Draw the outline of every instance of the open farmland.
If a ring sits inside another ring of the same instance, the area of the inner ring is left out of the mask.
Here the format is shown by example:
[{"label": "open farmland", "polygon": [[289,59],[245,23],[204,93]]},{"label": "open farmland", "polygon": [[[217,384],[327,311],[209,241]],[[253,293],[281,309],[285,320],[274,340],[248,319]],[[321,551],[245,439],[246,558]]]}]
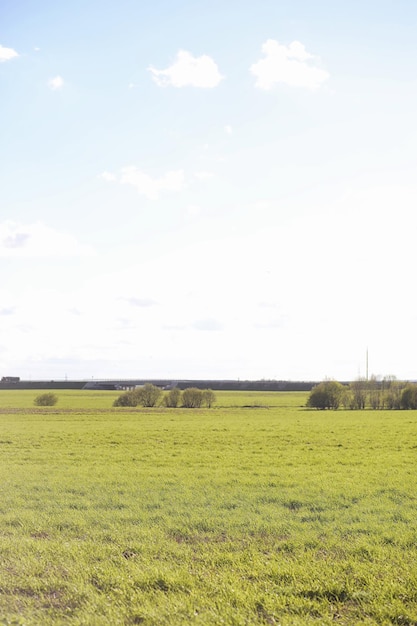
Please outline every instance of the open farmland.
[{"label": "open farmland", "polygon": [[318,412],[304,409],[306,393],[219,393],[214,409],[112,409],[113,392],[60,391],[56,408],[33,408],[34,391],[0,393],[0,623],[24,626],[62,624],[78,625],[183,624],[218,625],[395,624],[403,626],[417,624],[417,412],[378,411]]}]

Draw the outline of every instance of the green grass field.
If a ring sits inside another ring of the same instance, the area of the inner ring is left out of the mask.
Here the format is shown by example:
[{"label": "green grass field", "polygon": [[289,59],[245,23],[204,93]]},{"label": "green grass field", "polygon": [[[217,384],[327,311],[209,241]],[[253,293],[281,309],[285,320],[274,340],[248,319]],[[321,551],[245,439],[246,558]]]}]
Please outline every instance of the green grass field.
[{"label": "green grass field", "polygon": [[113,392],[58,391],[58,406],[41,410],[32,406],[36,392],[1,392],[0,400],[0,623],[24,626],[61,624],[82,625],[225,625],[392,624],[406,626],[417,625],[417,412],[361,411],[318,412],[304,409],[306,394],[219,393],[215,408],[208,410],[160,409],[112,409]]}]

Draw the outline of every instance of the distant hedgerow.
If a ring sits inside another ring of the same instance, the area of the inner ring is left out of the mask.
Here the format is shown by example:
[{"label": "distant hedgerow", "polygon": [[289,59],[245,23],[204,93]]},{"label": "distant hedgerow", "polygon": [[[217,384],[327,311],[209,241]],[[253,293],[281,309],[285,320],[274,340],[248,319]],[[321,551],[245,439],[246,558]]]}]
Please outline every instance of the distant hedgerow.
[{"label": "distant hedgerow", "polygon": [[343,385],[335,381],[327,380],[315,386],[310,392],[306,406],[310,408],[323,409],[336,409],[342,404],[345,409],[349,408],[354,410],[375,409],[395,410],[402,409],[417,410],[417,384],[398,380],[391,375],[380,380],[373,376],[369,379],[365,378],[359,378],[348,385]]}]

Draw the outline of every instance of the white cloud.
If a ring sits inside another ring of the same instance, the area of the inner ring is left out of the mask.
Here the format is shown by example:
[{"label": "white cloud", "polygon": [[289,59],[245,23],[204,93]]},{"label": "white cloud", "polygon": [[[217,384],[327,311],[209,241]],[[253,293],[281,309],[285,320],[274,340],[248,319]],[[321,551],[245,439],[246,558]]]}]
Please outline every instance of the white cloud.
[{"label": "white cloud", "polygon": [[255,85],[259,88],[265,90],[269,90],[277,84],[283,83],[293,87],[302,87],[314,90],[320,87],[329,77],[329,73],[312,64],[311,61],[314,57],[306,51],[304,45],[297,41],[292,42],[289,46],[281,45],[278,41],[270,39],[265,42],[262,47],[262,52],[266,56],[250,67],[250,71],[257,79]]},{"label": "white cloud", "polygon": [[64,84],[64,81],[62,77],[58,75],[48,81],[48,86],[53,90],[58,90],[62,88]]},{"label": "white cloud", "polygon": [[14,49],[10,48],[4,47],[0,44],[0,62],[4,62],[12,59],[19,56],[17,52]]},{"label": "white cloud", "polygon": [[214,176],[213,172],[205,171],[200,171],[195,173],[194,172],[194,177],[201,181],[208,180],[214,177]]},{"label": "white cloud", "polygon": [[92,254],[92,250],[86,246],[80,245],[72,235],[57,231],[39,222],[30,224],[22,224],[7,220],[7,221],[0,223],[0,258],[38,258],[53,257],[84,256]]},{"label": "white cloud", "polygon": [[134,166],[129,166],[121,169],[119,176],[108,172],[104,172],[99,176],[103,179],[110,182],[117,182],[121,184],[127,184],[133,186],[140,194],[145,196],[149,199],[154,200],[158,199],[161,192],[179,192],[185,188],[185,178],[183,170],[169,171],[159,178],[153,178],[148,174],[139,169]]},{"label": "white cloud", "polygon": [[225,125],[224,129],[226,133],[226,134],[231,135],[233,132],[232,126],[230,125]]},{"label": "white cloud", "polygon": [[[108,182],[114,182],[133,186],[137,192],[151,200],[156,200],[160,197],[161,193],[174,192],[179,192],[186,188],[185,175],[184,170],[171,170],[159,177],[153,177],[142,170],[134,166],[126,166],[117,173],[105,171],[98,175],[99,178]],[[193,177],[199,181],[203,182],[211,179],[215,176],[213,172],[202,170],[194,173]]]},{"label": "white cloud", "polygon": [[99,175],[99,179],[100,178],[109,182],[115,182],[117,179],[117,177],[113,174],[109,172],[105,171]]},{"label": "white cloud", "polygon": [[217,65],[212,58],[207,55],[203,55],[199,57],[194,57],[188,51],[180,50],[177,55],[175,62],[165,70],[160,70],[150,67],[149,70],[153,76],[153,80],[160,86],[165,86],[170,85],[176,87],[181,87],[190,86],[202,88],[213,88],[217,86],[224,77],[220,73]]}]

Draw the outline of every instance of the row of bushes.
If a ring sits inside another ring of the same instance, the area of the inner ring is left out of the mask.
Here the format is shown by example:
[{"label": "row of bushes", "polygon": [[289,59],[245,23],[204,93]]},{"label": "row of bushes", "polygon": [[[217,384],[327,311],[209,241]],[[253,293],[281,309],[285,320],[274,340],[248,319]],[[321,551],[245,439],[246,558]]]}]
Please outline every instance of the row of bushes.
[{"label": "row of bushes", "polygon": [[[144,386],[123,393],[114,401],[113,406],[118,407],[134,407],[138,406],[149,407],[153,407],[160,405],[172,408],[176,408],[180,406],[187,408],[200,408],[204,406],[211,408],[216,400],[214,392],[209,389],[203,390],[196,388],[188,388],[183,391],[176,387],[164,394],[160,388],[152,384],[145,384]],[[57,403],[58,399],[57,395],[50,392],[38,395],[33,402],[37,406],[53,406]]]},{"label": "row of bushes", "polygon": [[180,406],[187,408],[200,408],[204,406],[211,408],[216,400],[214,392],[210,389],[202,390],[194,387],[188,388],[183,391],[176,387],[172,388],[165,395],[160,388],[150,383],[140,387],[123,393],[114,401],[113,406],[118,407],[134,407],[138,406],[149,407],[154,407],[158,405],[162,405],[171,408],[176,408]]},{"label": "row of bushes", "polygon": [[346,409],[360,410],[364,408],[397,410],[402,409],[417,409],[417,384],[408,382],[397,381],[391,377],[381,380],[373,378],[369,380],[361,379],[353,382],[348,386],[332,380],[324,381],[312,388],[306,406],[322,410],[329,409],[338,409],[341,405]]}]

